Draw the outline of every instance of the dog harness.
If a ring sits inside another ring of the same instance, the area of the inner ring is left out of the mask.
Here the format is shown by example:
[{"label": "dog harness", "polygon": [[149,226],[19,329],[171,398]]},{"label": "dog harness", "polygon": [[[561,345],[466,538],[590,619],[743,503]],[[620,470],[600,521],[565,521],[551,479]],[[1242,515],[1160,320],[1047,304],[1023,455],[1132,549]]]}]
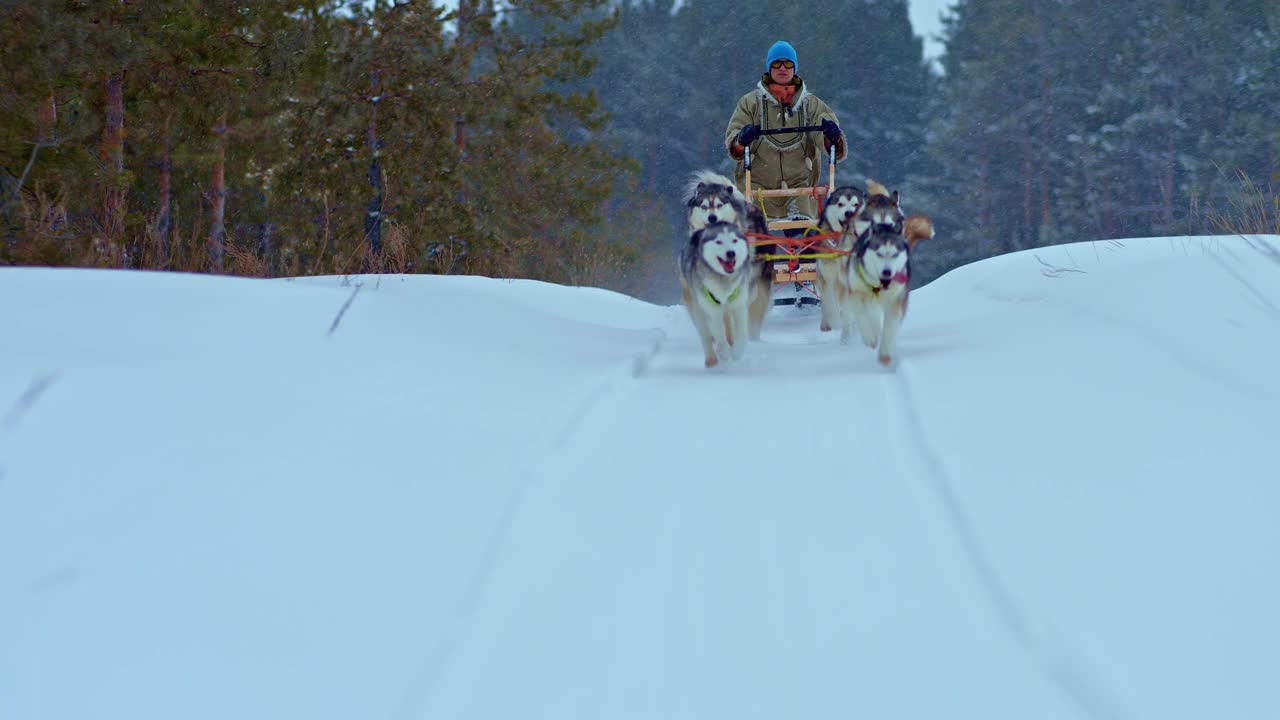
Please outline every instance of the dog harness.
[{"label": "dog harness", "polygon": [[[733,303],[739,295],[742,287],[741,282],[728,297],[725,301],[727,303]],[[724,304],[712,294],[710,290],[704,288],[704,291],[707,297],[717,306]]]}]

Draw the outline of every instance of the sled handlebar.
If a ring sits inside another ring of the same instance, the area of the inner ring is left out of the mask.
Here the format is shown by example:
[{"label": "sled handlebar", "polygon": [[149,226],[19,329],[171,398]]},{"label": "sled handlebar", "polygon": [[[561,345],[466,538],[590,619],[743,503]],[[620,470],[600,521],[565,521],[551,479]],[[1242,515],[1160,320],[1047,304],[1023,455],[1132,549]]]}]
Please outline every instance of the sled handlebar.
[{"label": "sled handlebar", "polygon": [[[799,126],[795,128],[780,128],[761,130],[761,135],[769,135],[800,132],[823,131],[822,125],[816,126]],[[835,178],[837,146],[833,143],[829,150],[829,162],[827,191],[832,192],[835,188]],[[750,145],[746,145],[744,151],[745,191],[750,199],[752,161]]]},{"label": "sled handlebar", "polygon": [[800,132],[819,132],[823,130],[822,125],[810,125],[808,126],[799,126],[792,128],[784,128],[762,129],[760,132],[761,135],[769,135],[786,134]]},{"label": "sled handlebar", "polygon": [[[792,128],[780,128],[764,129],[760,130],[760,135],[772,135],[787,134],[801,132],[822,132],[824,128],[820,125],[809,125],[807,126],[799,126]],[[748,145],[744,147],[745,153],[745,166],[749,172],[751,165],[751,147]],[[830,153],[830,159],[833,166],[835,161],[835,153],[836,147],[833,143]]]}]

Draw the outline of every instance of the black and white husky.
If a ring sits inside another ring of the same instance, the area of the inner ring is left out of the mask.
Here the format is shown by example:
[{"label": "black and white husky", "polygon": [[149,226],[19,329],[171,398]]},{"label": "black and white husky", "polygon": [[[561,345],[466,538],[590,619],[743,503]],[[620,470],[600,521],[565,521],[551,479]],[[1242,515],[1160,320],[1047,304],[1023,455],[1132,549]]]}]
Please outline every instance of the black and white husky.
[{"label": "black and white husky", "polygon": [[854,261],[850,263],[851,311],[864,343],[870,347],[878,347],[878,361],[887,366],[892,362],[896,351],[897,334],[906,313],[910,289],[910,245],[903,233],[888,226],[880,225],[873,227],[855,243]]},{"label": "black and white husky", "polygon": [[891,194],[877,183],[870,183],[863,206],[853,221],[853,228],[857,235],[852,254],[842,260],[842,273],[837,289],[842,343],[850,341],[855,324],[863,341],[867,346],[878,349],[878,361],[888,366],[895,357],[897,334],[906,313],[910,289],[910,243],[904,232],[904,216],[899,207],[897,191]]},{"label": "black and white husky", "polygon": [[[839,237],[824,241],[825,248],[842,250],[846,253],[851,253],[857,236],[852,226],[864,203],[864,192],[857,187],[844,186],[835,189],[827,198],[821,218],[821,227],[824,233],[838,233]],[[841,268],[846,264],[843,257],[831,258],[818,258],[817,263],[817,277],[815,283],[820,298],[835,298],[842,273]],[[821,302],[820,330],[826,332],[841,324],[839,318],[839,305],[835,302]]]},{"label": "black and white husky", "polygon": [[745,196],[729,178],[709,170],[702,170],[692,174],[685,188],[684,199],[686,205],[688,222],[691,230],[696,230],[718,222],[728,222],[746,229],[749,202]]},{"label": "black and white husky", "polygon": [[[761,209],[748,201],[745,196],[729,178],[709,170],[694,172],[687,184],[684,195],[689,232],[693,233],[715,223],[728,223],[734,225],[742,232],[764,234],[768,232],[767,223]],[[773,264],[755,257],[773,251],[771,246],[757,246],[752,256],[752,271],[749,302],[749,338],[759,339],[764,318],[772,302]]]},{"label": "black and white husky", "polygon": [[722,360],[743,358],[747,346],[749,305],[755,271],[752,266],[751,251],[744,233],[734,223],[716,222],[693,232],[680,257],[680,272],[683,300],[703,345],[706,368],[716,366]]}]

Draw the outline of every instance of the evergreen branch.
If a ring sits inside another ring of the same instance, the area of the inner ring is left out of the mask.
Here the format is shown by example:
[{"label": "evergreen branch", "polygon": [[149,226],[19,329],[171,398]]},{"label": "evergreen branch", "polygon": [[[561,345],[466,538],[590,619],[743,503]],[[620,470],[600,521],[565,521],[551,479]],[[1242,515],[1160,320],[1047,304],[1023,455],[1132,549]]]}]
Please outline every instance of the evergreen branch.
[{"label": "evergreen branch", "polygon": [[221,36],[222,39],[235,39],[248,46],[257,49],[263,49],[269,46],[265,43],[256,43],[238,34],[229,31],[223,33]]},{"label": "evergreen branch", "polygon": [[192,68],[187,71],[194,76],[204,74],[218,74],[229,75],[243,73],[247,73],[261,76],[261,72],[259,68],[255,67],[251,68],[232,68],[225,67],[221,68]]}]

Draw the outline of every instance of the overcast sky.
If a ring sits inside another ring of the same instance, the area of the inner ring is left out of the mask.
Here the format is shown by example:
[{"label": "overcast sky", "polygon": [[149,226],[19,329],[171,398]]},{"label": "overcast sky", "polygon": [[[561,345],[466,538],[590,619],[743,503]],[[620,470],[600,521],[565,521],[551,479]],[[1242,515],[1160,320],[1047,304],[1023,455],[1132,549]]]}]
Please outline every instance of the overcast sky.
[{"label": "overcast sky", "polygon": [[[941,32],[941,26],[940,16],[954,0],[908,0],[909,16],[916,34],[924,38],[924,53],[927,58],[936,59],[942,54],[943,48],[941,42],[936,38]],[[437,3],[450,8],[456,7],[456,0],[436,0]]]},{"label": "overcast sky", "polygon": [[927,58],[936,59],[942,54],[943,48],[941,43],[936,36],[940,35],[942,27],[940,16],[954,0],[908,0],[909,16],[916,34],[924,38],[924,53]]}]

